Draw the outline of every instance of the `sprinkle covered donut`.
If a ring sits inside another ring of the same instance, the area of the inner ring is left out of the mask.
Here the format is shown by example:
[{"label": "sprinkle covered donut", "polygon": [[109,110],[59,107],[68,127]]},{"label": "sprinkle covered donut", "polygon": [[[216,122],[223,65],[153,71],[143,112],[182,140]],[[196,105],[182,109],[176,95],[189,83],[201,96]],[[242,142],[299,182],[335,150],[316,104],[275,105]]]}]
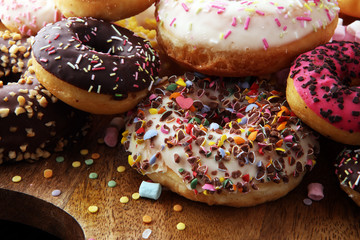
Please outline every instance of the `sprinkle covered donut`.
[{"label": "sprinkle covered donut", "polygon": [[328,41],[331,37],[337,25],[337,16],[339,9],[335,0],[281,0],[267,1],[263,0],[257,1],[218,1],[206,0],[202,1],[170,0],[161,0],[156,2],[156,14],[158,22],[157,35],[159,45],[163,47],[165,52],[179,63],[197,71],[211,75],[232,76],[242,76],[261,75],[275,72],[289,66],[298,55]]},{"label": "sprinkle covered donut", "polygon": [[335,172],[339,179],[341,188],[349,195],[358,206],[360,206],[360,148],[356,147],[350,148],[345,148],[339,155],[337,159],[337,164],[335,165],[336,169]]},{"label": "sprinkle covered donut", "polygon": [[128,160],[130,165],[153,180],[192,200],[204,202],[208,204],[219,204],[239,207],[251,206],[282,197],[299,184],[307,169],[314,163],[314,151],[317,147],[317,143],[312,134],[290,110],[281,94],[276,91],[265,91],[262,83],[256,82],[249,86],[246,81],[241,89],[238,80],[196,77],[190,72],[182,76],[171,76],[166,84],[155,89],[150,96],[142,101],[126,125],[122,141],[126,149],[130,154]]},{"label": "sprinkle covered donut", "polygon": [[[70,137],[79,134],[88,121],[87,116],[89,115],[74,109],[60,101],[47,91],[37,80],[31,66],[30,51],[31,53],[30,39],[23,38],[17,33],[12,33],[6,31],[0,33],[1,62],[0,73],[0,163],[11,162],[24,160],[31,161],[49,157],[53,151],[60,151],[68,144]],[[26,72],[21,76],[17,75],[22,72]]]},{"label": "sprinkle covered donut", "polygon": [[47,26],[41,30],[35,38],[33,48],[34,67],[39,80],[49,91],[63,101],[76,108],[95,114],[112,114],[124,112],[134,107],[147,93],[157,78],[160,64],[159,58],[148,41],[134,35],[131,31],[109,23],[94,19],[70,18]]},{"label": "sprinkle covered donut", "polygon": [[313,129],[325,136],[342,143],[353,145],[359,145],[360,141],[360,89],[359,85],[360,69],[360,45],[355,42],[332,42],[318,47],[313,50],[299,56],[294,62],[291,68],[287,83],[286,96],[290,106],[294,113]]},{"label": "sprinkle covered donut", "polygon": [[53,0],[0,0],[0,18],[2,23],[10,30],[14,32],[17,32],[24,36],[32,36],[36,35],[39,30],[47,24],[55,22],[61,20],[62,15],[58,9],[56,9],[55,4]]}]

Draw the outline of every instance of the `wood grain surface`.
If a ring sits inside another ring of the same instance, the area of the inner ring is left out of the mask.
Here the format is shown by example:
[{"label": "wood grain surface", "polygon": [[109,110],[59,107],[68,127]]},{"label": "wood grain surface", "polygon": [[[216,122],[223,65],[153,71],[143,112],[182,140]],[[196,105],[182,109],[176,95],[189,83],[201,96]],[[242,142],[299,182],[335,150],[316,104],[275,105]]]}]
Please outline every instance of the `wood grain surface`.
[{"label": "wood grain surface", "polygon": [[[33,163],[22,162],[15,164],[0,165],[0,219],[16,221],[34,226],[64,239],[141,239],[145,229],[151,229],[150,239],[172,239],[176,240],[191,239],[354,239],[360,239],[360,210],[345,193],[340,190],[334,171],[332,161],[342,148],[340,144],[321,138],[321,153],[317,164],[298,187],[286,196],[276,201],[249,208],[236,208],[220,206],[210,206],[185,199],[165,189],[157,201],[144,198],[133,200],[130,195],[138,191],[141,182],[148,179],[128,166],[126,154],[121,146],[111,148],[97,141],[103,137],[104,131],[111,117],[95,116],[93,125],[87,137],[66,152],[55,154],[50,158]],[[307,197],[307,185],[312,182],[321,182],[324,186],[325,199],[308,206],[303,203],[303,199]],[[101,157],[89,166],[85,164],[85,160],[90,158],[92,153],[99,153]],[[52,169],[54,174],[52,178],[46,179],[43,175],[44,169]],[[97,213],[90,213],[87,208],[94,204],[100,208]],[[176,203],[183,206],[182,212],[174,212],[173,207]],[[151,223],[143,223],[142,219],[145,214],[152,217]],[[186,227],[183,231],[177,230],[176,225],[180,222],[185,223]],[[11,178],[16,175],[22,176],[22,181],[14,183]],[[55,197],[51,194],[54,189],[60,189],[62,195]],[[128,196],[130,200],[127,204],[119,202],[122,196]],[[90,172],[97,172],[98,179],[89,179]],[[117,185],[112,188],[107,185],[110,180],[116,181]],[[56,156],[63,156],[66,160],[60,163],[56,161]],[[82,166],[75,168],[71,165],[75,161],[80,161]],[[121,173],[117,171],[117,166],[125,166],[126,170]],[[80,154],[81,149],[88,149],[89,153],[85,155]]]}]

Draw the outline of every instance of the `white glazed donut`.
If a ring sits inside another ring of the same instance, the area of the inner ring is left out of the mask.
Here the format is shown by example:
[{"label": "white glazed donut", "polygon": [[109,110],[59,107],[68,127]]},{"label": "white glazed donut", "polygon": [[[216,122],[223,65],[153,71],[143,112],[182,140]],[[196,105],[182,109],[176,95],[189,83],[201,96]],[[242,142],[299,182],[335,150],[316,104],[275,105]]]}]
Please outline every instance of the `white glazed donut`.
[{"label": "white glazed donut", "polygon": [[212,75],[239,76],[260,75],[275,72],[290,65],[291,61],[301,53],[327,42],[331,37],[337,25],[338,14],[339,8],[334,0],[285,0],[231,1],[227,0],[221,1],[205,0],[201,1],[171,0],[159,0],[156,4],[156,16],[158,23],[158,42],[170,56],[180,63],[200,72]]},{"label": "white glazed donut", "polygon": [[239,207],[250,206],[277,199],[285,195],[299,184],[306,171],[306,166],[312,164],[317,143],[312,134],[291,111],[288,107],[285,99],[278,91],[267,91],[261,88],[257,82],[242,89],[236,80],[213,78],[197,78],[188,73],[183,77],[171,76],[166,85],[156,88],[153,93],[140,104],[127,124],[122,141],[126,150],[130,152],[129,164],[148,177],[187,198],[209,204],[219,204]]},{"label": "white glazed donut", "polygon": [[31,36],[36,35],[39,30],[47,24],[59,21],[62,17],[61,13],[55,8],[55,4],[53,0],[0,0],[0,18],[2,23],[11,31],[20,33],[25,36]]}]

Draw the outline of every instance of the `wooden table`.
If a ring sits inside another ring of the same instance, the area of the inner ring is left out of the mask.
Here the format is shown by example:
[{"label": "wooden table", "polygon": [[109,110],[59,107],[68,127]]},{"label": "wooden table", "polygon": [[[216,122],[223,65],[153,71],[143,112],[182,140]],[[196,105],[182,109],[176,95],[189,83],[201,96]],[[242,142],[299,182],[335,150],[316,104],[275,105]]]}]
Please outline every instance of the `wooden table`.
[{"label": "wooden table", "polygon": [[[341,191],[333,169],[332,161],[342,146],[326,139],[321,139],[321,154],[317,164],[300,185],[286,196],[276,201],[249,208],[236,208],[220,206],[210,206],[188,200],[163,188],[162,196],[156,201],[144,198],[133,200],[130,195],[137,192],[141,182],[148,179],[127,166],[127,156],[121,145],[111,149],[104,144],[99,144],[97,140],[103,136],[104,130],[111,118],[95,116],[96,122],[85,139],[64,153],[54,154],[51,158],[33,163],[22,162],[15,164],[0,165],[0,219],[16,221],[34,226],[64,239],[141,239],[145,229],[152,229],[149,239],[208,239],[354,239],[360,239],[360,210],[345,193]],[[325,199],[308,206],[303,203],[303,199],[307,197],[307,185],[312,182],[321,182],[324,186]],[[101,157],[89,166],[83,162],[93,153],[99,153]],[[52,169],[54,174],[52,178],[46,179],[43,175],[44,169]],[[143,223],[142,218],[145,214],[151,216],[153,221],[149,224]],[[87,208],[94,204],[100,208],[97,213],[90,213]],[[176,225],[180,222],[186,223],[186,229],[182,231],[177,230]],[[183,205],[183,211],[175,212],[172,207],[176,204]],[[14,183],[11,178],[16,175],[22,176],[22,181]],[[123,196],[129,197],[130,201],[124,205],[119,199]],[[126,166],[126,171],[121,173],[116,170],[119,165]],[[115,180],[118,185],[112,188],[107,185],[110,180]],[[55,189],[61,190],[61,195],[54,197],[51,192]],[[91,171],[99,174],[97,179],[88,178]],[[56,161],[56,156],[63,156],[66,160],[60,163]],[[71,165],[75,161],[80,161],[82,166],[75,168]],[[80,154],[80,149],[88,149],[89,153],[85,156]]]}]

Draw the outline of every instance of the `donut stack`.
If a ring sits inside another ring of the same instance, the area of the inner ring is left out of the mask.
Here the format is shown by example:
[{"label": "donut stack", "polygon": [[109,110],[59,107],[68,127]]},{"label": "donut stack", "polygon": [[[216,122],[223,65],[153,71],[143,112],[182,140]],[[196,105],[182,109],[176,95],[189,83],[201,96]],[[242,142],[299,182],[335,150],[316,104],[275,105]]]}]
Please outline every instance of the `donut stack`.
[{"label": "donut stack", "polygon": [[[341,184],[350,186],[351,190],[358,191],[359,177],[347,176],[358,171],[359,119],[359,93],[358,82],[359,45],[351,42],[328,42],[334,34],[338,21],[339,8],[336,0],[210,1],[141,0],[131,1],[110,0],[106,1],[48,1],[53,15],[51,20],[36,20],[27,13],[22,21],[5,14],[24,5],[19,1],[0,0],[6,11],[0,9],[0,19],[10,29],[6,21],[31,22],[31,27],[18,26],[12,29],[23,35],[36,35],[29,51],[31,68],[22,78],[22,82],[38,78],[40,92],[45,92],[72,107],[93,114],[124,114],[126,121],[121,143],[129,153],[128,162],[138,172],[189,199],[206,203],[240,207],[256,205],[283,197],[300,183],[306,172],[313,167],[318,150],[317,132],[336,141],[356,146],[350,151],[344,151],[337,165]],[[152,14],[156,23],[156,51],[150,42],[112,22],[136,15],[146,9]],[[273,83],[278,73],[291,66],[287,87]],[[174,62],[176,67],[162,72],[163,66]],[[21,97],[17,97],[17,105],[26,109]],[[30,154],[16,154],[15,159],[21,160]],[[30,145],[20,144],[19,148],[26,151]],[[165,57],[160,66],[159,54]],[[41,24],[41,30],[32,28]],[[0,154],[9,150],[0,148]],[[3,76],[10,71],[6,67]],[[327,129],[335,129],[331,134]],[[31,135],[33,131],[25,129]]]}]

